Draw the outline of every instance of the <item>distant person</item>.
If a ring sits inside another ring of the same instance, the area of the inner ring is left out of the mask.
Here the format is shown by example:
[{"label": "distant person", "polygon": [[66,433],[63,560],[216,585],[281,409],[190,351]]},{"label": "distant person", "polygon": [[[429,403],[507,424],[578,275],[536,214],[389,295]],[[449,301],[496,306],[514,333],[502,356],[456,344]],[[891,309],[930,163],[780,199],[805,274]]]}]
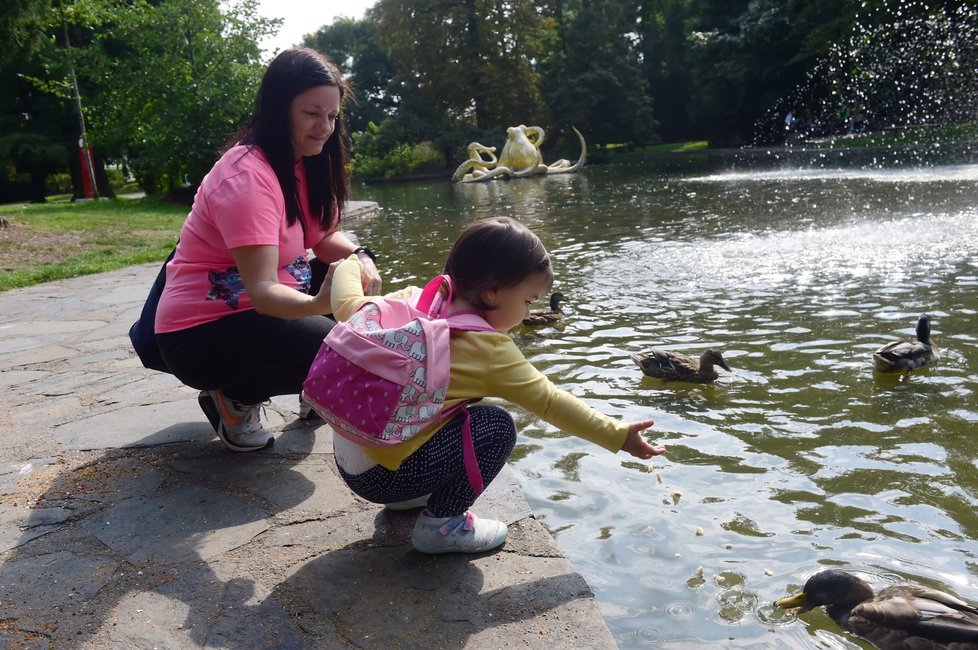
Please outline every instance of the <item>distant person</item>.
[{"label": "distant person", "polygon": [[848,127],[847,131],[849,134],[860,133],[864,133],[867,125],[867,118],[865,110],[861,103],[855,102],[848,118]]},{"label": "distant person", "polygon": [[803,123],[801,129],[806,135],[811,136],[818,135],[818,124],[811,106],[806,105],[803,110],[801,119]]},{"label": "distant person", "polygon": [[[496,396],[518,405],[564,431],[597,444],[613,452],[621,450],[644,460],[665,452],[665,447],[650,445],[640,433],[654,423],[650,420],[627,423],[608,418],[553,384],[526,360],[507,333],[529,315],[530,304],[549,294],[554,279],[549,255],[537,236],[517,220],[501,217],[482,220],[467,227],[457,239],[443,269],[454,285],[454,297],[445,312],[477,312],[495,331],[452,331],[450,347],[450,381],[443,407],[447,409],[464,401]],[[488,551],[503,544],[508,530],[503,522],[474,517],[468,510],[477,498],[464,468],[461,430],[464,418],[461,414],[448,422],[433,425],[402,444],[382,448],[361,446],[340,435],[333,438],[335,458],[342,477],[355,493],[367,500],[397,509],[424,507],[413,529],[412,544],[419,552],[431,553]],[[516,441],[516,425],[508,412],[498,405],[468,406],[477,463],[485,484],[491,483],[508,459]],[[362,260],[352,257],[336,265],[332,288],[332,302],[337,319],[346,321],[365,303]]]},{"label": "distant person", "polygon": [[[203,180],[182,229],[173,260],[167,264],[165,289],[159,304],[155,323],[161,354],[174,375],[185,384],[200,390],[199,404],[227,448],[240,452],[263,449],[274,437],[260,422],[260,405],[274,395],[298,394],[312,361],[331,326],[330,284],[325,265],[356,253],[361,261],[363,290],[376,294],[382,283],[370,251],[351,242],[340,229],[340,212],[348,197],[349,185],[346,169],[350,150],[340,112],[351,91],[335,65],[320,52],[298,47],[280,52],[265,70],[251,118]],[[307,248],[316,255],[310,263]]]}]

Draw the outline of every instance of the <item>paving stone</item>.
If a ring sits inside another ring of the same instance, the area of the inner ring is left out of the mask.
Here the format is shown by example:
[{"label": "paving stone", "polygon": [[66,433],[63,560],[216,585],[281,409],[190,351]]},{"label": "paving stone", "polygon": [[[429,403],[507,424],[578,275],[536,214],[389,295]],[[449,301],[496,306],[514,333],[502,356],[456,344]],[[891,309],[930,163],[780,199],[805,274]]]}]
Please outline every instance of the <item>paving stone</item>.
[{"label": "paving stone", "polygon": [[258,534],[269,528],[263,511],[242,501],[199,486],[187,486],[155,498],[135,497],[99,513],[83,522],[83,526],[106,545],[122,555],[131,563],[141,565],[151,562],[165,565],[209,559],[248,543]]},{"label": "paving stone", "polygon": [[0,567],[0,605],[5,618],[31,615],[33,610],[56,611],[63,610],[66,603],[75,602],[80,603],[93,598],[112,578],[118,563],[106,555],[96,554],[89,557],[81,556],[69,551],[58,551],[38,556],[16,556],[5,560]]},{"label": "paving stone", "polygon": [[107,618],[104,639],[109,643],[104,647],[169,648],[201,647],[214,648],[298,649],[303,647],[302,636],[288,615],[271,596],[270,590],[253,577],[217,563],[196,570],[157,587],[153,590],[130,594],[119,602]]},{"label": "paving stone", "polygon": [[125,407],[98,414],[76,419],[57,427],[55,431],[55,439],[67,448],[78,450],[152,446],[184,442],[205,442],[216,440],[216,434],[201,412],[195,398],[162,403]]},{"label": "paving stone", "polygon": [[234,486],[248,491],[267,500],[282,510],[308,505],[310,509],[328,513],[333,510],[347,508],[355,502],[352,493],[333,468],[326,465],[326,459],[318,457],[305,461],[279,456],[276,442],[275,454],[230,454],[219,464],[212,458],[178,459],[169,465],[175,470],[189,474],[201,480]]}]

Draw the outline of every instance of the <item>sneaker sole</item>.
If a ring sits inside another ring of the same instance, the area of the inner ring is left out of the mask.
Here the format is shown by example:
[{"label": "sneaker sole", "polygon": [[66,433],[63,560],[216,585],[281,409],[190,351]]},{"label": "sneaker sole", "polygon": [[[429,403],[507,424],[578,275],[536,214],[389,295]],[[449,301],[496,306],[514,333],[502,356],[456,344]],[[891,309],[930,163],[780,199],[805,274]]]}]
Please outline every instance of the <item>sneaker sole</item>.
[{"label": "sneaker sole", "polygon": [[472,549],[437,547],[429,546],[417,540],[412,537],[412,545],[414,549],[422,553],[429,554],[462,553],[466,553],[470,554],[486,552],[498,548],[506,541],[508,529],[504,529],[494,540],[482,547]]},{"label": "sneaker sole", "polygon": [[298,416],[300,420],[306,421],[321,420],[321,418],[317,412],[311,408],[305,414],[301,408]]},{"label": "sneaker sole", "polygon": [[227,435],[223,424],[219,424],[217,432],[223,444],[229,449],[236,452],[247,452],[258,451],[272,446],[274,442],[274,437],[270,435],[268,440],[263,445],[247,446],[241,446],[231,441]]},{"label": "sneaker sole", "polygon": [[220,418],[217,407],[212,397],[205,391],[201,391],[198,397],[198,404],[216,433],[218,433]]}]

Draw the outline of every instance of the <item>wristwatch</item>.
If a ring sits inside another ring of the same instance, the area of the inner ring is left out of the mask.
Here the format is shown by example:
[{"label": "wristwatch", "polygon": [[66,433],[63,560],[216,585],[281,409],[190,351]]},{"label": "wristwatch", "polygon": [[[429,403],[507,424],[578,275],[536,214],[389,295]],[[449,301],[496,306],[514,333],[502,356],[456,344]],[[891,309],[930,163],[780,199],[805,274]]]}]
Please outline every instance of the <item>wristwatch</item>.
[{"label": "wristwatch", "polygon": [[362,253],[366,254],[372,261],[376,262],[376,255],[372,250],[365,246],[359,246],[353,250],[351,254],[355,254],[358,255]]}]

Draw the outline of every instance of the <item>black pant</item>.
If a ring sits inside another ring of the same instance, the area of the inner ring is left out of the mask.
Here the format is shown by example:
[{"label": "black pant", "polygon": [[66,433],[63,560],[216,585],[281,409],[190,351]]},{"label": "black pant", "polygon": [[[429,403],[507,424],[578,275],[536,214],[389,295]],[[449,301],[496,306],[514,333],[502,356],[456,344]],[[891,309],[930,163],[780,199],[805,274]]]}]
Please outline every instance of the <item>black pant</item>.
[{"label": "black pant", "polygon": [[[173,374],[183,383],[197,389],[219,389],[230,398],[248,404],[260,403],[276,395],[297,394],[326,335],[336,322],[329,317],[317,316],[287,320],[259,314],[252,309],[227,316],[216,321],[179,331],[156,335],[163,357]],[[325,275],[326,265],[312,259],[313,275],[311,286],[318,290]]]},{"label": "black pant", "polygon": [[[350,488],[358,495],[374,503],[393,503],[414,499],[430,493],[427,508],[434,517],[454,516],[466,512],[478,496],[473,490],[464,466],[461,429],[465,419],[460,415],[445,425],[403,462],[396,472],[378,465],[358,475],[350,475],[338,466],[341,475]],[[477,463],[485,485],[489,485],[506,463],[515,445],[517,433],[513,418],[504,408],[495,405],[468,406]]]}]

